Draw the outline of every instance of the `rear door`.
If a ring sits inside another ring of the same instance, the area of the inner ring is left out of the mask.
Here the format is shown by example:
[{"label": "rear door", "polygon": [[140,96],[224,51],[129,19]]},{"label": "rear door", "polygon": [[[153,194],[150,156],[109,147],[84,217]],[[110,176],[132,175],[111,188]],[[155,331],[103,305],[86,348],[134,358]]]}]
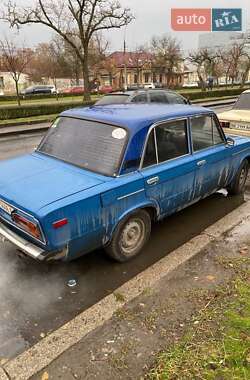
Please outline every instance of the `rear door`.
[{"label": "rear door", "polygon": [[231,153],[226,144],[225,138],[221,130],[217,120],[214,115],[209,114],[207,115],[202,115],[196,116],[190,119],[193,155],[196,165],[195,190],[195,198],[201,198],[215,191],[220,188],[224,187],[228,180],[230,173],[231,159]]},{"label": "rear door", "polygon": [[194,195],[193,190],[196,165],[190,152],[190,147],[188,135],[188,123],[187,119],[181,119],[162,123],[153,128],[149,135],[144,154],[142,166],[142,174],[144,179],[146,194],[147,198],[155,202],[159,205],[161,215],[169,214],[191,203]]}]

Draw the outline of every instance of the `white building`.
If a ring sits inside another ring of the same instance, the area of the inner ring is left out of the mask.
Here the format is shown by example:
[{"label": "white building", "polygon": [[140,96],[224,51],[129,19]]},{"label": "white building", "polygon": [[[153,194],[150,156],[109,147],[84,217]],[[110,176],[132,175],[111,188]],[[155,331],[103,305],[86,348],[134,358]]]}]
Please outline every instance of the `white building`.
[{"label": "white building", "polygon": [[212,32],[201,34],[199,36],[199,40],[198,45],[199,49],[211,49],[213,50],[230,48],[234,43],[240,43],[244,41],[249,41],[249,50],[250,48],[250,29],[243,33],[241,32]]},{"label": "white building", "polygon": [[[0,95],[6,94],[5,95],[11,94],[15,94],[16,89],[15,88],[15,83],[12,76],[10,72],[6,72],[0,71]],[[28,85],[29,81],[28,77],[26,74],[22,74],[20,75],[19,86],[19,90],[21,90]]]}]

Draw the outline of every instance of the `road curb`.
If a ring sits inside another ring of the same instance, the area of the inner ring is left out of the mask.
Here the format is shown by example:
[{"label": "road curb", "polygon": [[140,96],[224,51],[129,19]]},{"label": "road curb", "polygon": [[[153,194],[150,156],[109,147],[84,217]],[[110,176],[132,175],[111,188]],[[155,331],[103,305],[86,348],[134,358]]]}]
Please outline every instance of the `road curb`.
[{"label": "road curb", "polygon": [[[3,368],[11,380],[27,380],[42,370],[57,358],[63,353],[82,339],[88,334],[108,321],[117,310],[140,295],[145,290],[154,286],[164,277],[174,270],[180,265],[196,255],[210,243],[245,220],[250,217],[250,202],[246,202],[238,208],[205,230],[200,234],[165,257],[120,287],[113,293],[103,299],[99,302],[80,314],[75,318],[49,335],[41,341],[14,359],[7,362]],[[125,302],[118,302],[115,296],[117,293],[121,294],[125,297]],[[2,379],[6,380],[8,377]]]}]

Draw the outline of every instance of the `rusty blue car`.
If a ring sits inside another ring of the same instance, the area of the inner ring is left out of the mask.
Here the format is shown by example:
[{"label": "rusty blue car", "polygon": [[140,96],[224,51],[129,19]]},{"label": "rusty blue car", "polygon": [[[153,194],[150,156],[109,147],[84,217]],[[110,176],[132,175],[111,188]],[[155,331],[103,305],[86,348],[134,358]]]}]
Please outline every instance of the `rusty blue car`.
[{"label": "rusty blue car", "polygon": [[38,147],[33,153],[0,162],[0,238],[11,242],[17,249],[38,260],[73,260],[102,246],[111,257],[120,262],[125,262],[140,253],[150,237],[152,223],[172,214],[206,197],[222,188],[226,188],[229,194],[238,194],[244,191],[250,160],[250,141],[247,137],[225,136],[215,113],[208,109],[186,105],[134,104],[124,104],[72,109],[64,112],[56,119]]}]

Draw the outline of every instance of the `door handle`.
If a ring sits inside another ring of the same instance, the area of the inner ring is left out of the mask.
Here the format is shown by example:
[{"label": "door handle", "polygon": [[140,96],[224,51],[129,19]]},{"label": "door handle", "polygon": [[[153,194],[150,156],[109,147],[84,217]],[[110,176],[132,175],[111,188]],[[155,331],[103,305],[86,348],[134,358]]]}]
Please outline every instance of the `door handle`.
[{"label": "door handle", "polygon": [[201,167],[202,166],[206,164],[206,160],[202,160],[197,162],[197,166]]},{"label": "door handle", "polygon": [[159,177],[157,176],[155,177],[153,177],[147,180],[147,184],[149,185],[153,185],[158,183],[159,181]]}]

